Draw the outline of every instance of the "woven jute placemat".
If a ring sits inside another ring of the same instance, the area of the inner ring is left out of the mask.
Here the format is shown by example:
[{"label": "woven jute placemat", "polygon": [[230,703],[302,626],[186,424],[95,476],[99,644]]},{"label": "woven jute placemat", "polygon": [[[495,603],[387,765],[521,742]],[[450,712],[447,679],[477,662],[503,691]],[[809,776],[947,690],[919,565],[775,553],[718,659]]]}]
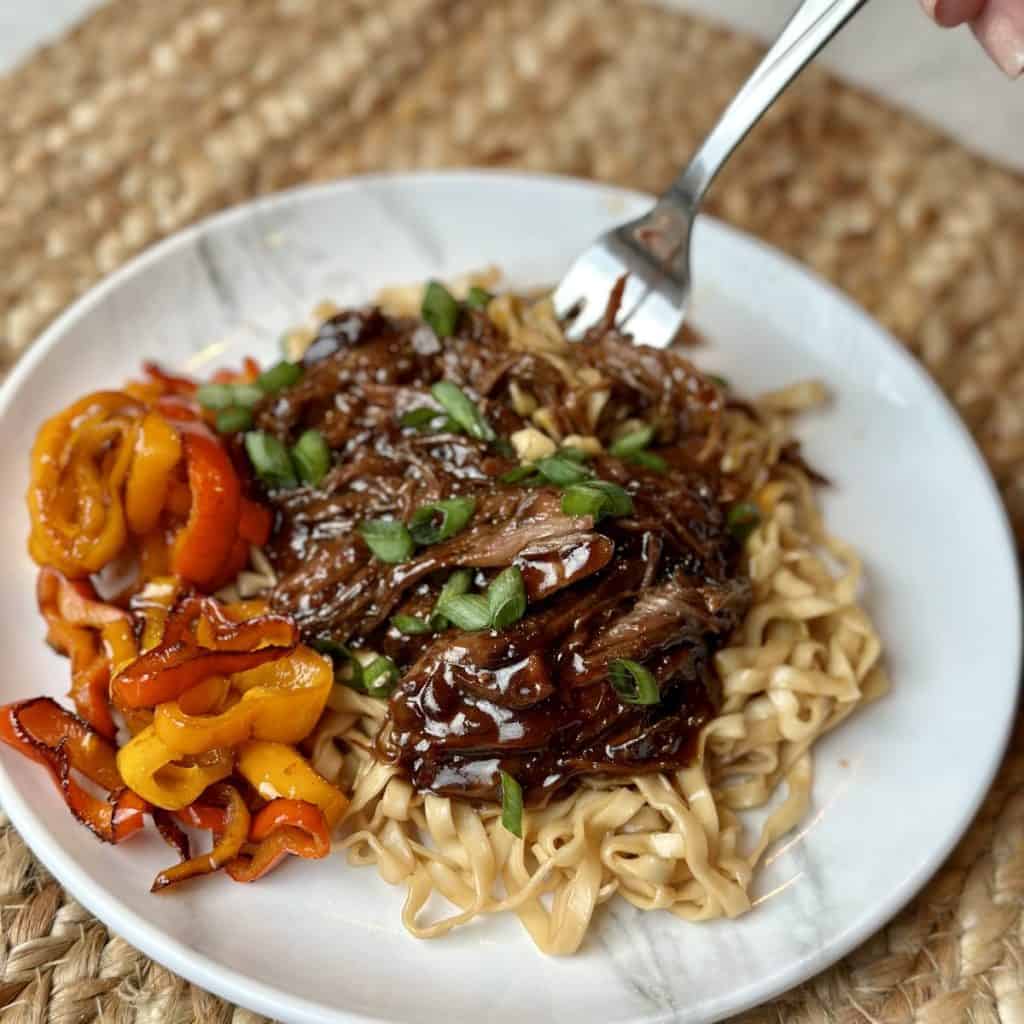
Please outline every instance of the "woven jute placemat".
[{"label": "woven jute placemat", "polygon": [[[657,192],[669,181],[758,58],[755,43],[687,17],[625,0],[116,0],[0,82],[0,358],[7,367],[69,301],[145,246],[205,214],[260,193],[367,170],[466,165],[511,166],[575,174]],[[711,211],[798,257],[853,296],[909,346],[954,400],[989,460],[1018,532],[1024,537],[1024,180],[974,157],[933,129],[813,71],[777,106],[738,155],[713,193]],[[1023,1020],[1024,738],[1019,729],[997,783],[965,840],[931,884],[897,919],[841,964],[742,1021],[1017,1024]],[[259,1019],[192,987],[135,951],[76,904],[43,870],[4,819],[0,825],[0,1018],[4,1022],[247,1022]]]}]

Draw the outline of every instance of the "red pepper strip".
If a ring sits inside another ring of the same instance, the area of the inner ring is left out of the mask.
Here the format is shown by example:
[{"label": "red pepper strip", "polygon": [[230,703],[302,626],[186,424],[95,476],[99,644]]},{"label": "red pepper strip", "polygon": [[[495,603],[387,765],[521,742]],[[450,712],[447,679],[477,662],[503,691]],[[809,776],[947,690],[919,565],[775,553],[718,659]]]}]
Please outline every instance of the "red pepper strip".
[{"label": "red pepper strip", "polygon": [[156,410],[169,419],[179,422],[201,421],[202,417],[201,411],[196,403],[178,395],[168,395],[158,398],[155,404]]},{"label": "red pepper strip", "polygon": [[91,584],[87,580],[70,581],[55,569],[45,567],[40,570],[37,582],[37,599],[40,609],[45,614],[48,609],[55,609],[60,618],[73,626],[81,626],[99,629],[106,625],[129,618],[125,611],[99,601]]},{"label": "red pepper strip", "polygon": [[226,823],[226,812],[221,808],[207,805],[196,802],[172,814],[183,824],[189,827],[219,833],[224,831]]},{"label": "red pepper strip", "polygon": [[209,586],[212,591],[216,591],[223,587],[233,583],[238,576],[246,567],[249,561],[250,544],[239,535],[235,541],[227,560],[221,568],[217,578],[211,581]]},{"label": "red pepper strip", "polygon": [[240,515],[238,527],[238,533],[240,538],[255,546],[262,546],[267,542],[272,528],[273,517],[269,508],[246,498],[241,498]]},{"label": "red pepper strip", "polygon": [[150,378],[164,387],[167,393],[179,395],[192,395],[197,389],[197,385],[192,379],[182,376],[172,374],[164,370],[156,363],[152,361],[143,362],[143,372]]},{"label": "red pepper strip", "polygon": [[208,598],[191,597],[182,601],[168,619],[162,641],[164,645],[181,641],[186,638],[194,645],[198,642],[187,635],[200,616],[209,624],[213,635],[212,642],[203,646],[229,651],[250,651],[268,643],[291,646],[298,642],[298,632],[291,620],[283,616],[268,614],[239,621],[229,617],[220,603]]},{"label": "red pepper strip", "polygon": [[[41,697],[4,706],[0,711],[0,739],[25,756],[44,766],[49,772],[73,815],[103,841],[118,843],[142,828],[147,804],[133,792],[125,788],[116,767],[115,748],[84,721],[61,707],[50,698]],[[102,800],[85,790],[72,776],[72,768],[108,793],[108,799]]]},{"label": "red pepper strip", "polygon": [[224,827],[222,833],[216,836],[216,842],[209,853],[199,855],[159,873],[154,881],[150,891],[155,892],[190,878],[214,872],[218,870],[237,856],[247,838],[251,820],[249,811],[237,788],[225,783],[217,783],[209,788],[202,798],[225,809]]},{"label": "red pepper strip", "polygon": [[192,500],[188,520],[175,539],[172,554],[172,571],[199,586],[208,586],[217,579],[230,554],[237,535],[240,511],[241,485],[227,452],[205,427],[197,423],[183,423],[178,425],[182,436],[190,492]]},{"label": "red pepper strip", "polygon": [[153,807],[150,812],[155,825],[162,839],[178,853],[179,862],[183,863],[190,859],[191,854],[189,840],[187,836],[175,820],[175,816],[170,812],[161,808]]},{"label": "red pepper strip", "polygon": [[308,859],[322,859],[330,850],[330,839],[327,823],[321,809],[307,802],[279,797],[269,803],[254,817],[249,839],[258,844],[252,853],[243,853],[227,864],[225,869],[232,879],[238,882],[252,882],[266,875],[288,854]]}]

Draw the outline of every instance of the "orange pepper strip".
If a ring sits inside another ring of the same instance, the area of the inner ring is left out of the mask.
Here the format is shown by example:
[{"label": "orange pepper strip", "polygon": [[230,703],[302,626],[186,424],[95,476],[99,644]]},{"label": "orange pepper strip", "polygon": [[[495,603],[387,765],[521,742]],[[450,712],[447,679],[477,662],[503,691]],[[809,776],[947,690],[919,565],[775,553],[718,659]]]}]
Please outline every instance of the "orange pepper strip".
[{"label": "orange pepper strip", "polygon": [[190,878],[215,872],[237,856],[248,837],[251,817],[247,807],[236,787],[224,783],[220,783],[208,788],[203,800],[224,807],[225,813],[222,831],[217,835],[215,844],[209,853],[200,855],[159,873],[154,880],[151,891],[156,892]]},{"label": "orange pepper strip", "polygon": [[135,448],[125,491],[125,513],[131,532],[140,536],[150,533],[158,524],[166,499],[172,471],[182,457],[182,443],[175,429],[158,412],[149,412],[142,421],[135,444]]},{"label": "orange pepper strip", "polygon": [[174,572],[199,586],[208,586],[219,578],[222,568],[228,560],[237,535],[241,497],[241,485],[227,452],[206,428],[199,424],[181,424],[186,462],[192,501],[188,520],[175,539],[172,554],[172,568]]},{"label": "orange pepper strip", "polygon": [[269,508],[246,498],[241,499],[238,533],[240,538],[252,545],[263,546],[269,538],[273,522],[273,516]]},{"label": "orange pepper strip", "polygon": [[[0,739],[25,756],[44,766],[48,770],[73,815],[103,841],[117,843],[127,838],[143,826],[143,813],[149,808],[144,800],[126,788],[117,769],[113,744],[103,738],[84,721],[62,708],[53,699],[42,697],[0,707]],[[108,792],[108,798],[103,800],[93,795],[76,782],[71,773],[73,768]]]},{"label": "orange pepper strip", "polygon": [[235,882],[253,882],[267,874],[289,854],[307,859],[323,859],[330,851],[330,836],[324,813],[319,807],[304,801],[281,798],[272,801],[259,811],[253,819],[249,839],[259,845],[250,853],[243,853],[227,864],[225,870]]},{"label": "orange pepper strip", "polygon": [[226,819],[226,812],[221,808],[196,802],[174,813],[174,817],[183,824],[190,827],[217,833],[224,831]]},{"label": "orange pepper strip", "polygon": [[190,378],[170,373],[164,370],[160,365],[153,361],[145,361],[143,365],[143,372],[153,381],[160,385],[162,391],[167,394],[192,395],[197,389],[197,383]]}]

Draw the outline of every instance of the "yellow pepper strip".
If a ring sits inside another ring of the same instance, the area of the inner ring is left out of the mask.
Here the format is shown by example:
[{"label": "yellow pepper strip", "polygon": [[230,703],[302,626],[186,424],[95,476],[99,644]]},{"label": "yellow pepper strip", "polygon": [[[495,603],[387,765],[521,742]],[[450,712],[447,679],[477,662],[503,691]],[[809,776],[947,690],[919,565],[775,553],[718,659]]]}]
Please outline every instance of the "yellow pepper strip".
[{"label": "yellow pepper strip", "polygon": [[134,447],[134,452],[125,492],[125,513],[130,530],[137,535],[147,534],[157,526],[165,502],[171,473],[182,457],[182,443],[177,433],[159,413],[151,411],[143,418]]},{"label": "yellow pepper strip", "polygon": [[309,648],[300,646],[290,655],[231,676],[232,687],[242,692],[241,700],[219,715],[191,715],[182,709],[181,700],[164,702],[156,707],[154,725],[157,734],[166,746],[180,754],[198,754],[215,748],[236,746],[249,739],[266,740],[282,743],[297,743],[312,732],[323,711],[333,683],[333,671],[329,661]]},{"label": "yellow pepper strip", "polygon": [[[224,710],[227,705],[231,684],[230,678],[222,675],[212,675],[184,692],[176,702],[186,715],[210,715]],[[230,703],[237,703],[238,695],[233,695],[234,699]]]},{"label": "yellow pepper strip", "polygon": [[164,576],[151,579],[132,603],[133,610],[142,611],[143,625],[140,647],[140,653],[145,653],[159,645],[162,641],[169,610],[175,603],[181,588],[181,583],[176,577]]},{"label": "yellow pepper strip", "polygon": [[348,805],[347,797],[316,772],[294,747],[282,743],[253,740],[243,744],[237,751],[237,769],[265,800],[281,798],[295,799],[314,804],[322,810],[328,826],[334,826]]},{"label": "yellow pepper strip", "polygon": [[118,751],[117,766],[126,784],[141,797],[153,805],[172,811],[180,810],[194,802],[208,786],[227,777],[232,772],[233,760],[230,750],[210,750],[201,760],[187,766],[171,763],[181,758],[180,754],[168,748],[158,736],[154,726],[142,730]]},{"label": "yellow pepper strip", "polygon": [[122,670],[125,666],[137,659],[139,653],[133,630],[130,622],[126,620],[115,621],[102,627],[102,635],[107,651],[111,666],[111,674],[115,674]]}]

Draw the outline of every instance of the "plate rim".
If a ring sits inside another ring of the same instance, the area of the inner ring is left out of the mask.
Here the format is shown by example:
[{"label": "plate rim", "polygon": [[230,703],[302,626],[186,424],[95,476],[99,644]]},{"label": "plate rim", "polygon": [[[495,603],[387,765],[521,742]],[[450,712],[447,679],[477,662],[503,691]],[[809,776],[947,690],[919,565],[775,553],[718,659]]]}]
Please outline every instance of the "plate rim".
[{"label": "plate rim", "polygon": [[[891,332],[845,293],[804,263],[759,238],[708,215],[701,215],[701,222],[781,263],[786,272],[801,277],[878,339],[928,393],[949,426],[965,441],[970,460],[981,476],[988,501],[994,506],[1000,534],[994,541],[1010,555],[1015,630],[1007,640],[1007,662],[1017,679],[1012,701],[968,812],[951,828],[946,842],[937,845],[891,893],[829,943],[827,954],[809,975],[797,960],[764,982],[753,981],[709,1006],[715,1019],[769,1000],[833,965],[894,917],[920,892],[966,833],[991,789],[1006,752],[1020,700],[1022,657],[1022,614],[1021,569],[1007,511],[986,461],[958,412],[934,379]],[[125,905],[117,895],[94,881],[35,818],[0,759],[0,804],[25,844],[69,893],[110,929],[149,957],[187,980],[234,1003],[269,1016],[337,1024],[379,1024],[388,1018],[328,1005],[297,996],[260,981],[195,950]],[[654,203],[653,195],[608,183],[568,175],[490,168],[460,168],[447,170],[418,170],[369,173],[302,185],[256,197],[207,216],[148,247],[84,292],[39,335],[0,388],[0,418],[29,376],[71,325],[127,280],[175,250],[203,235],[283,203],[351,191],[364,186],[489,180],[519,187],[525,184],[591,191],[632,203]],[[671,1018],[657,1014],[631,1018],[632,1024],[654,1024]]]}]

